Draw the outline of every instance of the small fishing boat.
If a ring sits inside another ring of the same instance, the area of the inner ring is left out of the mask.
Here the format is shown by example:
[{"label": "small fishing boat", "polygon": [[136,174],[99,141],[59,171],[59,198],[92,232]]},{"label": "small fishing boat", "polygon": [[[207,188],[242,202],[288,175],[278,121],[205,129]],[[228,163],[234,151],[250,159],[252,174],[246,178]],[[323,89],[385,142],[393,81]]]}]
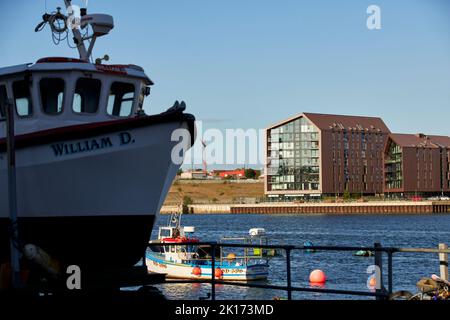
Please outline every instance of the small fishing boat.
[{"label": "small fishing boat", "polygon": [[[166,274],[167,278],[190,279],[211,279],[213,271],[216,279],[228,281],[250,281],[267,279],[269,267],[268,260],[269,254],[260,248],[242,248],[240,253],[237,248],[231,248],[236,252],[232,252],[224,247],[217,248],[215,255],[215,269],[212,271],[212,254],[210,245],[201,245],[199,239],[194,236],[195,228],[186,226],[182,227],[180,223],[181,214],[172,214],[167,225],[159,228],[158,239],[149,241],[151,245],[146,253],[146,264],[149,272]],[[268,243],[264,228],[255,228],[249,230],[249,236],[238,238],[222,238],[219,243],[240,243],[260,245]]]},{"label": "small fishing boat", "polygon": [[[314,247],[314,245],[311,241],[308,241],[304,242],[303,246],[306,248],[311,247]],[[306,249],[305,252],[306,253],[314,253],[318,251],[314,249],[313,249]]]},{"label": "small fishing boat", "polygon": [[352,255],[359,257],[370,257],[374,256],[374,252],[366,250],[361,250],[356,252]]}]

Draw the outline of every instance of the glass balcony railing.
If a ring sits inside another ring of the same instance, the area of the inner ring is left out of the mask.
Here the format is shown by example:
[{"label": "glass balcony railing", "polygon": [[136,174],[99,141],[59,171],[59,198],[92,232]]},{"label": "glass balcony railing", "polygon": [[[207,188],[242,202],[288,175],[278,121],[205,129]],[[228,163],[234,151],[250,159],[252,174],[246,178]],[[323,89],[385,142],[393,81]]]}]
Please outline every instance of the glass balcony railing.
[{"label": "glass balcony railing", "polygon": [[387,159],[389,160],[385,160],[386,165],[387,164],[391,164],[400,163],[403,161],[400,159]]}]

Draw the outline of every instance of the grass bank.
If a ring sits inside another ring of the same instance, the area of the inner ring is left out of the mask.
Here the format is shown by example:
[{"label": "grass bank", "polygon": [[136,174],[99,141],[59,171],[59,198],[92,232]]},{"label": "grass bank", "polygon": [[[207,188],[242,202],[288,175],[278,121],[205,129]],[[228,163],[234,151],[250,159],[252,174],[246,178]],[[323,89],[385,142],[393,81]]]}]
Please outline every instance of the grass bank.
[{"label": "grass bank", "polygon": [[251,203],[264,196],[264,183],[259,181],[255,182],[241,183],[230,181],[210,181],[207,183],[197,182],[195,180],[188,182],[184,181],[181,183],[175,180],[170,189],[164,205],[177,205],[183,203],[183,199],[188,200],[189,204],[219,204],[242,203]]}]

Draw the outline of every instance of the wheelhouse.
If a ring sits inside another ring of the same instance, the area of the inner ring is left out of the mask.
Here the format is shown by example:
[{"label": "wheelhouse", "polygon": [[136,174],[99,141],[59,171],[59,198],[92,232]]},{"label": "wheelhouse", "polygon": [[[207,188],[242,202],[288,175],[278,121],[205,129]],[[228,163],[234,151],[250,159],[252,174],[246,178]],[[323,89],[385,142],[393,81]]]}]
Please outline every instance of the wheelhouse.
[{"label": "wheelhouse", "polygon": [[[0,99],[10,101],[14,104],[16,125],[16,134],[22,134],[28,132],[81,123],[108,121],[133,117],[144,113],[143,109],[144,99],[150,92],[150,87],[153,83],[146,75],[141,67],[134,65],[115,65],[93,64],[81,60],[69,58],[44,58],[31,65],[27,64],[4,68],[0,69]],[[5,126],[3,122],[0,126]]]}]

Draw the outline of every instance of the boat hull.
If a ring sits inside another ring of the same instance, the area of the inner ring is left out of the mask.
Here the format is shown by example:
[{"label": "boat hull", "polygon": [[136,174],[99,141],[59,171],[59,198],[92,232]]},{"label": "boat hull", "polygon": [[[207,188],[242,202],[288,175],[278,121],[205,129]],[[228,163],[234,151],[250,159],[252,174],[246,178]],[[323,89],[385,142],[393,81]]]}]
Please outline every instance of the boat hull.
[{"label": "boat hull", "polygon": [[[149,230],[151,230],[155,219],[155,215],[138,215],[128,216],[97,216],[18,218],[20,239],[24,244],[32,243],[42,248],[54,258],[66,265],[78,265],[84,271],[91,268],[100,269],[106,269],[107,267],[122,268],[133,266],[144,254]],[[0,231],[2,247],[0,252],[9,254],[9,242],[7,229],[9,221],[5,219],[0,219]],[[8,260],[10,256],[2,254],[3,262]]]},{"label": "boat hull", "polygon": [[[155,220],[180,165],[172,161],[171,152],[177,142],[172,140],[172,133],[177,129],[186,129],[193,135],[193,119],[184,114],[162,116],[156,119],[146,117],[133,121],[113,122],[109,124],[75,129],[65,128],[66,135],[54,132],[24,140],[19,138],[17,142],[17,195],[19,235],[23,244],[31,243],[37,245],[63,263],[80,265],[86,268],[131,267],[142,257]],[[0,196],[0,260],[5,261],[9,259],[8,218],[7,192],[2,192]],[[0,162],[0,189],[7,191],[6,157],[2,152]]]},{"label": "boat hull", "polygon": [[[167,278],[179,279],[210,280],[212,277],[212,269],[210,264],[206,265],[200,265],[195,263],[174,263],[163,259],[156,254],[147,252],[146,257],[146,263],[148,271],[156,273],[165,274]],[[246,281],[265,280],[268,276],[269,264],[259,264],[243,265],[239,266],[226,263],[221,263],[217,260],[216,264],[216,268],[219,268],[223,274],[219,279],[225,281]],[[201,269],[200,273],[194,275],[194,268],[197,267]]]}]

